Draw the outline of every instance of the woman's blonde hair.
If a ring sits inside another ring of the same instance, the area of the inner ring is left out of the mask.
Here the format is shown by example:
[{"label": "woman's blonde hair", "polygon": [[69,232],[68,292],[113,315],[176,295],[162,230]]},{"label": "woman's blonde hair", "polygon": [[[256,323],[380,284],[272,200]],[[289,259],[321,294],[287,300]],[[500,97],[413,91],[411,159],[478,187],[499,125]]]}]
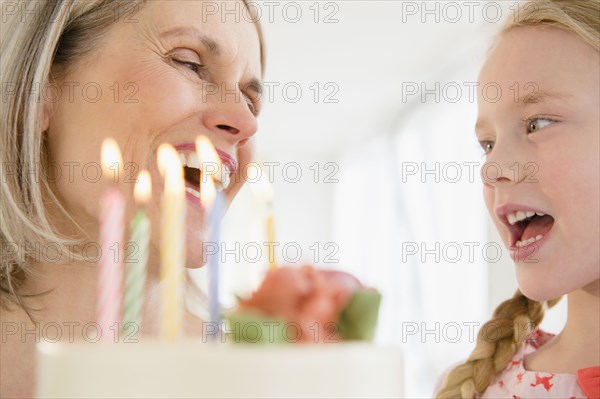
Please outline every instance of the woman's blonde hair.
[{"label": "woman's blonde hair", "polygon": [[[30,0],[14,2],[2,2],[0,46],[1,117],[0,126],[0,194],[2,201],[0,207],[0,308],[9,309],[12,302],[31,315],[20,289],[26,277],[34,272],[31,263],[49,250],[53,251],[52,259],[76,259],[80,257],[73,245],[86,236],[82,229],[80,238],[66,237],[57,232],[49,217],[49,212],[57,212],[59,217],[75,222],[67,213],[57,195],[52,191],[49,177],[46,140],[42,127],[43,109],[48,87],[52,82],[51,73],[64,72],[76,61],[96,48],[99,41],[111,25],[126,18],[135,21],[135,14],[146,0],[90,0],[78,1],[56,0]],[[258,18],[252,15],[259,34],[262,66],[264,72],[264,43]],[[243,0],[251,14],[255,11]]]},{"label": "woman's blonde hair", "polygon": [[[495,375],[505,369],[529,334],[537,328],[542,320],[546,309],[553,306],[560,298],[546,302],[533,301],[518,291],[513,297],[500,304],[496,309],[491,320],[484,324],[479,332],[475,348],[465,363],[456,367],[449,372],[443,387],[437,394],[438,399],[460,398],[471,399],[484,393]],[[512,20],[506,24],[499,36],[518,27],[533,26],[558,28],[574,34],[600,52],[600,0],[533,0],[522,4]]]}]

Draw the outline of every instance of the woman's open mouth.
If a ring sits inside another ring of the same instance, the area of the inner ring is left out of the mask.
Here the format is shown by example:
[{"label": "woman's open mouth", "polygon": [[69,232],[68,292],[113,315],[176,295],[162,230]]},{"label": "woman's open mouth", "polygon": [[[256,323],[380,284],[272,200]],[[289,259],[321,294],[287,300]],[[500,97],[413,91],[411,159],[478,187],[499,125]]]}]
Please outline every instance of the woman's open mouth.
[{"label": "woman's open mouth", "polygon": [[519,210],[509,213],[507,213],[504,220],[508,227],[511,235],[510,248],[511,255],[515,261],[525,258],[537,253],[544,240],[550,232],[554,223],[554,218],[550,215],[538,211],[528,210]]},{"label": "woman's open mouth", "polygon": [[[185,183],[186,183],[186,192],[194,197],[198,200],[200,200],[202,174],[200,162],[196,153],[192,152],[179,150],[178,153],[183,166]],[[217,191],[224,191],[229,187],[233,173],[231,169],[223,159],[222,168],[220,168],[216,165],[203,165],[206,174],[205,179],[213,178],[214,180]]]}]

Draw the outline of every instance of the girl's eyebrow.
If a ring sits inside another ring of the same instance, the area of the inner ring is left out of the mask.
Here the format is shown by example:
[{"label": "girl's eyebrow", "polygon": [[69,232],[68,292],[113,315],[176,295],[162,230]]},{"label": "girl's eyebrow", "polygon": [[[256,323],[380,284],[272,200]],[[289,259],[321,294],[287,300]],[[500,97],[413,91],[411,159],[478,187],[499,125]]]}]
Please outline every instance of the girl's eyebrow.
[{"label": "girl's eyebrow", "polygon": [[195,38],[198,42],[202,43],[209,53],[216,57],[220,55],[221,51],[219,44],[213,39],[207,35],[201,32],[194,28],[190,27],[176,27],[160,34],[161,37],[178,36],[191,36]]},{"label": "girl's eyebrow", "polygon": [[557,92],[553,92],[541,90],[536,89],[533,93],[526,94],[520,98],[518,102],[524,105],[535,104],[545,101],[549,99],[565,99],[571,96],[563,94]]},{"label": "girl's eyebrow", "polygon": [[487,120],[483,119],[478,119],[475,125],[475,132],[477,132],[485,129],[487,126],[488,125]]}]

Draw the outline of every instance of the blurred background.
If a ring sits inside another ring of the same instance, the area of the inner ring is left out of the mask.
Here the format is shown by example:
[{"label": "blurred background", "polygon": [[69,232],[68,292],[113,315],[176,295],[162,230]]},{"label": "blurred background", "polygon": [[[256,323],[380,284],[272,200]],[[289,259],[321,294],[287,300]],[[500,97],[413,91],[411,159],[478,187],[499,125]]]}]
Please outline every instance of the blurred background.
[{"label": "blurred background", "polygon": [[[400,347],[405,355],[405,397],[431,397],[438,378],[453,364],[469,357],[479,327],[489,319],[494,308],[516,290],[513,266],[492,225],[484,206],[479,171],[484,158],[473,131],[477,112],[475,89],[478,74],[495,34],[519,3],[511,1],[435,1],[419,2],[393,1],[266,1],[253,3],[260,16],[266,43],[267,59],[263,105],[257,137],[257,164],[225,219],[225,265],[221,282],[222,301],[228,306],[257,287],[269,265],[268,237],[279,244],[274,251],[277,263],[300,266],[305,263],[349,271],[384,294],[376,340],[378,345]],[[558,333],[566,318],[566,300],[547,315],[542,328]],[[269,233],[270,218],[275,229]],[[204,281],[202,268],[197,277]]]}]

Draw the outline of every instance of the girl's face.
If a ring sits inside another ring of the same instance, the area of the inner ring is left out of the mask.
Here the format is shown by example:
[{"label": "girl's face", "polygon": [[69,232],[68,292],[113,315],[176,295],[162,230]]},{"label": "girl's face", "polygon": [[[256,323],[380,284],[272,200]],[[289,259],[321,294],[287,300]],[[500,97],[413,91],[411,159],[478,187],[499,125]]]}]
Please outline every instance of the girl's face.
[{"label": "girl's face", "polygon": [[476,128],[477,137],[487,155],[482,172],[486,205],[503,240],[516,264],[517,279],[524,294],[535,300],[551,299],[598,281],[599,277],[599,190],[600,74],[599,53],[573,34],[553,28],[524,27],[514,29],[505,34],[492,52],[480,75],[479,84],[479,116]]},{"label": "girl's face", "polygon": [[[134,14],[111,26],[94,50],[76,63],[57,83],[61,91],[61,99],[46,105],[46,115],[50,162],[62,170],[62,176],[56,180],[55,186],[67,209],[92,237],[97,237],[98,226],[99,200],[108,180],[114,180],[114,176],[97,181],[97,166],[100,162],[101,143],[107,137],[113,137],[120,145],[124,163],[118,178],[118,185],[127,198],[128,216],[132,215],[135,208],[133,196],[134,182],[139,171],[146,168],[152,176],[153,195],[147,207],[153,226],[152,243],[157,248],[160,217],[159,208],[164,186],[155,155],[160,143],[170,143],[190,162],[196,136],[203,133],[212,141],[230,172],[230,185],[225,190],[227,201],[231,201],[243,182],[244,166],[250,162],[252,146],[250,140],[257,130],[261,74],[260,45],[257,27],[248,19],[217,12],[202,1],[150,1]],[[187,267],[199,267],[202,263],[202,231],[204,211],[196,196],[198,189],[198,169],[186,167],[187,239]],[[240,1],[237,8],[242,16],[245,5]]]}]

